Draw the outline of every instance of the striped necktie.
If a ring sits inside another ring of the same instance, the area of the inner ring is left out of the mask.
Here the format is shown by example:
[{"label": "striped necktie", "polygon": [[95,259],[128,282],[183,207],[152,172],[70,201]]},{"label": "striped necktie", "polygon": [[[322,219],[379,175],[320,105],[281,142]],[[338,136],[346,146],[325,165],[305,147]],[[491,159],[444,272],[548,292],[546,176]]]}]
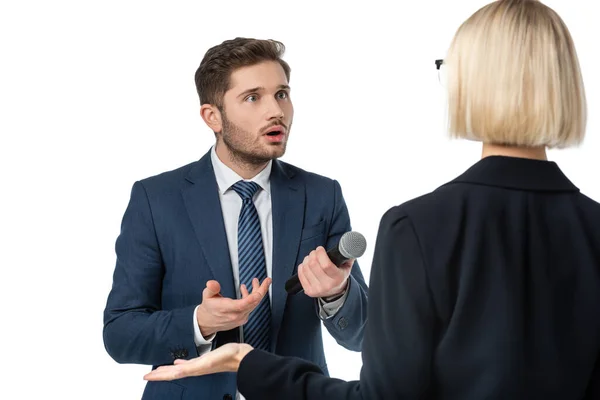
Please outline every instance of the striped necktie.
[{"label": "striped necktie", "polygon": [[[231,187],[243,200],[238,222],[238,255],[240,284],[245,284],[250,293],[252,286],[252,278],[258,278],[261,284],[267,277],[266,264],[262,239],[260,223],[257,211],[252,200],[254,195],[260,187],[254,182],[239,181]],[[271,312],[268,292],[259,304],[251,313],[247,322],[243,327],[244,342],[249,344],[255,348],[270,351],[270,334]]]}]

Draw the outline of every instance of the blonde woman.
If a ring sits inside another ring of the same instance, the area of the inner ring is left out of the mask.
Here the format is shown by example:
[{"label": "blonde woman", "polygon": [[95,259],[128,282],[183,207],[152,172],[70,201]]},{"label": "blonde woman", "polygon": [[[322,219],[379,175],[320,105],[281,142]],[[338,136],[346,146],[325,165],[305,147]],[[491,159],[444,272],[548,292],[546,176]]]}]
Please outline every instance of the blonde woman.
[{"label": "blonde woman", "polygon": [[[499,0],[480,9],[459,27],[445,60],[438,63],[447,69],[450,132],[453,136],[482,142],[482,159],[456,179],[425,195],[388,210],[381,220],[371,271],[368,318],[363,347],[363,364],[360,381],[348,382],[324,377],[318,367],[302,360],[280,357],[240,344],[228,344],[206,356],[159,368],[144,377],[149,380],[169,380],[224,371],[237,372],[238,389],[248,399],[514,399],[600,399],[600,205],[583,195],[554,162],[547,160],[546,149],[576,146],[583,141],[586,124],[586,98],[575,48],[568,30],[558,14],[540,2],[529,0]],[[310,257],[300,268],[320,260]]]}]

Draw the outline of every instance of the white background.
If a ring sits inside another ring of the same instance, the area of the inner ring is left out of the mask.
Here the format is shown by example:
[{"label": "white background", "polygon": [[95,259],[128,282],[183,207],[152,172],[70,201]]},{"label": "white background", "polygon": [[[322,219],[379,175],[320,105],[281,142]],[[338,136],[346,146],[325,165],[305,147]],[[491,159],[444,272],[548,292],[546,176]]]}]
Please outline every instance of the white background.
[{"label": "white background", "polygon": [[[133,181],[198,160],[212,145],[214,136],[201,120],[193,75],[207,48],[236,36],[279,39],[289,48],[285,56],[292,68],[291,87],[296,116],[285,161],[341,181],[354,229],[366,235],[370,247],[359,261],[368,280],[373,247],[380,216],[390,207],[430,191],[464,171],[480,157],[480,144],[446,139],[444,92],[438,81],[433,60],[443,57],[457,27],[487,0],[386,2],[310,1],[283,2],[249,1],[15,1],[2,1],[0,8],[0,219],[2,275],[0,285],[2,312],[0,351],[3,367],[0,398],[140,399],[148,366],[116,364],[105,352],[102,340],[102,316],[115,262],[114,245]],[[600,30],[593,0],[555,0],[546,2],[563,17],[572,32],[580,58],[589,102],[588,136],[581,149],[549,152],[550,156],[585,194],[600,200],[599,119],[600,93],[598,44]],[[326,352],[332,376],[348,380],[359,379],[361,356],[342,349],[326,334]]]}]

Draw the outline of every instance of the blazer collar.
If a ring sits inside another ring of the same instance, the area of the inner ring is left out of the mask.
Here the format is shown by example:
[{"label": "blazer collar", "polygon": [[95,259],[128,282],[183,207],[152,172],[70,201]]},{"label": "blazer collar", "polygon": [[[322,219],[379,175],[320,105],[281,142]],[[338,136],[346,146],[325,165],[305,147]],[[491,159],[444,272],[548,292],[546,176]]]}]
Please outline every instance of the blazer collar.
[{"label": "blazer collar", "polygon": [[217,181],[214,177],[214,172],[211,160],[211,151],[209,150],[202,158],[195,163],[187,174],[186,179],[192,183],[202,182],[206,179],[211,179]]},{"label": "blazer collar", "polygon": [[294,179],[295,174],[292,168],[282,162],[274,160],[271,177],[273,232],[273,247],[272,292],[273,296],[272,317],[272,352],[276,347],[279,333],[288,296],[285,287],[285,283],[293,274],[300,243],[305,211],[305,187],[299,178]]},{"label": "blazer collar", "polygon": [[220,203],[217,184],[209,153],[208,151],[190,170],[186,178],[191,184],[182,188],[182,194],[189,217],[199,243],[202,248],[205,258],[215,280],[220,283],[223,296],[232,298],[236,297],[233,277],[225,228]]},{"label": "blazer collar", "polygon": [[564,174],[555,162],[550,161],[501,156],[489,156],[480,160],[461,175],[449,183],[468,183],[522,190],[550,192],[575,192],[580,191]]}]

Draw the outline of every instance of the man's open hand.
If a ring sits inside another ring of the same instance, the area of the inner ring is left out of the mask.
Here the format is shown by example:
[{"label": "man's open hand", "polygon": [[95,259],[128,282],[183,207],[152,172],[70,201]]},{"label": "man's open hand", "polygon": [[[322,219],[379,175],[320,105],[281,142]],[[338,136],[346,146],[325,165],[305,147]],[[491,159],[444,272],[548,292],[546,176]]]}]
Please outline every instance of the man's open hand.
[{"label": "man's open hand", "polygon": [[260,303],[265,295],[268,295],[268,289],[271,282],[271,278],[266,278],[260,285],[258,278],[253,278],[253,287],[250,294],[245,285],[241,285],[242,299],[232,299],[220,296],[220,285],[216,280],[208,281],[203,292],[203,300],[197,310],[196,317],[198,325],[202,334],[205,338],[217,332],[230,330],[246,323],[249,315]]}]

